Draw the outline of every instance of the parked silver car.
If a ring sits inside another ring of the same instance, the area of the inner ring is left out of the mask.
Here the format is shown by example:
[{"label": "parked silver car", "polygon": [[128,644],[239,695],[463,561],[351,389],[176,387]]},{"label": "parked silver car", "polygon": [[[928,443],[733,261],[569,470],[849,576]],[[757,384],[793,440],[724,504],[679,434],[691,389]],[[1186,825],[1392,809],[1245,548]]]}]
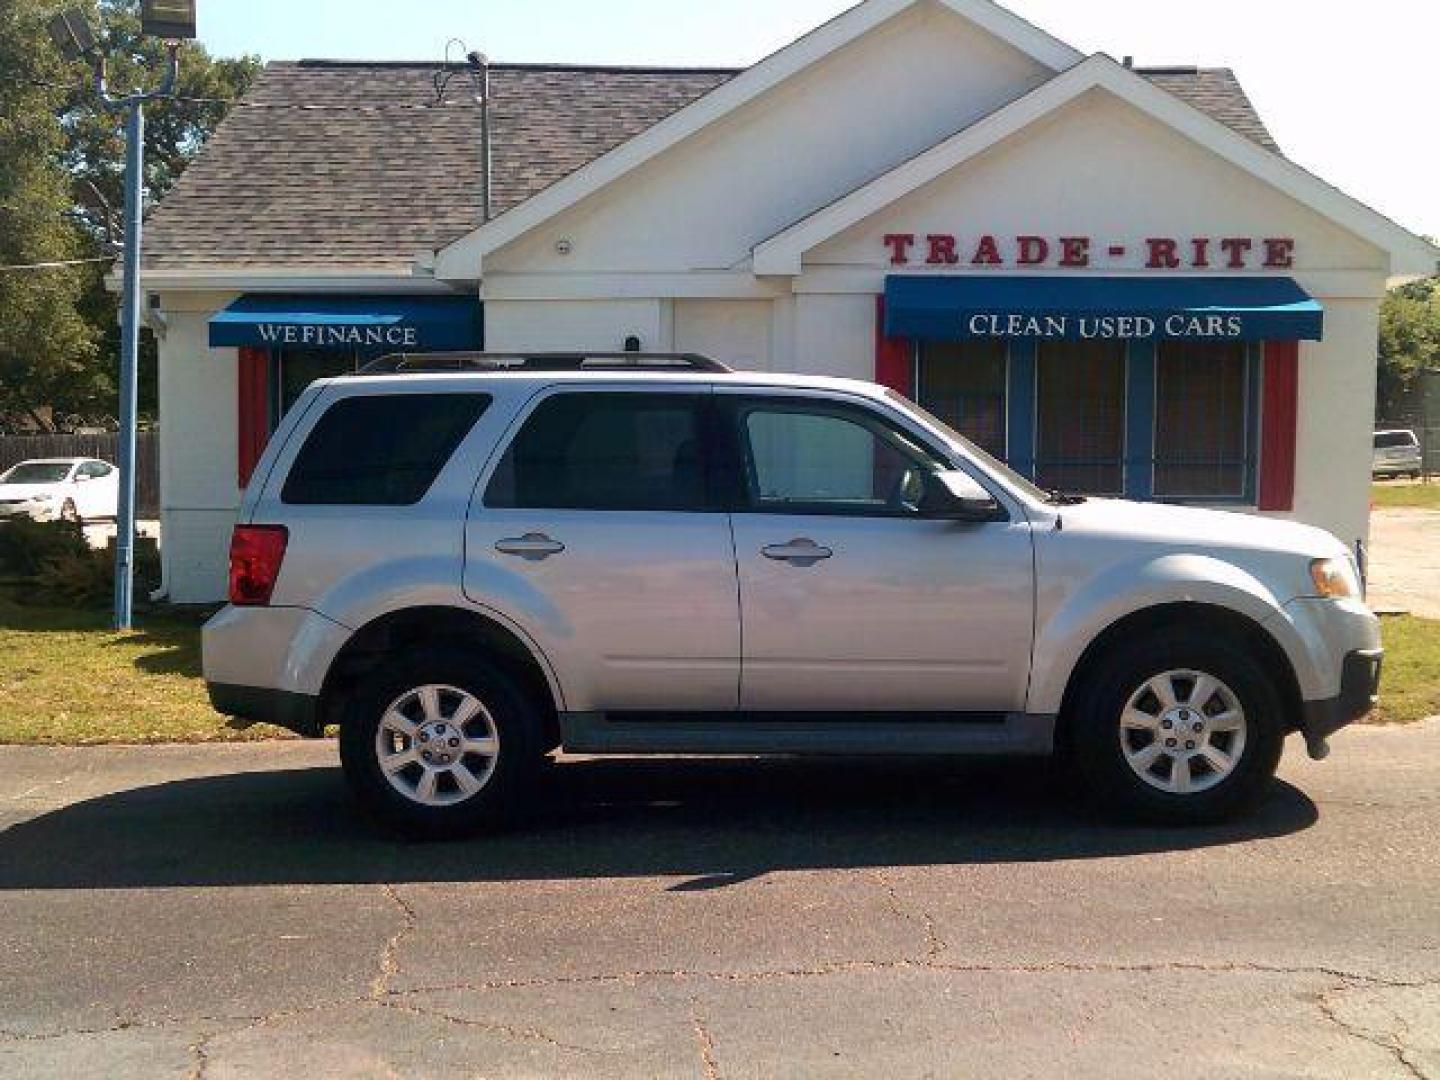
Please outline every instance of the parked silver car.
[{"label": "parked silver car", "polygon": [[1420,443],[1415,431],[1402,429],[1376,431],[1374,439],[1373,475],[1378,478],[1389,478],[1405,476],[1420,477],[1423,471],[1423,457]]},{"label": "parked silver car", "polygon": [[[399,360],[381,373],[315,383],[282,423],[245,496],[231,550],[230,605],[204,628],[205,677],[220,712],[316,735],[339,724],[344,770],[363,803],[385,820],[421,834],[452,834],[508,822],[533,796],[536,764],[554,748],[589,754],[1065,754],[1104,802],[1131,814],[1172,823],[1214,821],[1240,810],[1267,788],[1288,733],[1301,732],[1318,758],[1328,735],[1373,708],[1382,658],[1378,622],[1364,604],[1355,560],[1339,540],[1313,527],[1234,514],[1045,493],[900,396],[871,384],[826,378],[737,374],[696,357],[550,357]],[[474,370],[420,370],[433,362]]]}]

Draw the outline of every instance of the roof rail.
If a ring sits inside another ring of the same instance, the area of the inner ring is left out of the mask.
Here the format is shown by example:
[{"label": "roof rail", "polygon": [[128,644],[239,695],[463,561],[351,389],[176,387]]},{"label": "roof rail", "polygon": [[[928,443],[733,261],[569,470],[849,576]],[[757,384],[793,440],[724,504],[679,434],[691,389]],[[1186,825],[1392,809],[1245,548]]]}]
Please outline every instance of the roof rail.
[{"label": "roof rail", "polygon": [[684,371],[720,374],[732,373],[732,368],[699,354],[677,353],[596,353],[592,352],[570,353],[518,352],[472,353],[456,352],[425,354],[393,354],[381,357],[359,369],[358,375],[406,374],[469,371],[526,371],[549,372],[588,371]]}]

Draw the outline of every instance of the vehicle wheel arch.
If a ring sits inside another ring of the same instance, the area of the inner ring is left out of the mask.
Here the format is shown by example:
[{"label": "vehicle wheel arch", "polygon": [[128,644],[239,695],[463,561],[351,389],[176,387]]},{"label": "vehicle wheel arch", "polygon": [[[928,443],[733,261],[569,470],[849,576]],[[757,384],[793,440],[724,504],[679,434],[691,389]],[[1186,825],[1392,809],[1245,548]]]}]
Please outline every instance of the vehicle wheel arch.
[{"label": "vehicle wheel arch", "polygon": [[347,691],[357,685],[374,663],[398,652],[422,648],[478,650],[515,680],[542,712],[548,749],[560,745],[558,715],[564,708],[560,688],[550,667],[539,651],[511,628],[481,612],[453,606],[431,605],[399,609],[379,616],[355,631],[330,663],[320,694],[321,719],[324,727],[341,723]]},{"label": "vehicle wheel arch", "polygon": [[1097,671],[1105,658],[1125,644],[1162,630],[1183,630],[1223,636],[1227,640],[1240,641],[1257,653],[1266,669],[1276,672],[1275,687],[1285,712],[1284,725],[1286,731],[1298,730],[1302,709],[1301,689],[1292,661],[1281,644],[1260,622],[1235,609],[1203,602],[1181,601],[1154,605],[1136,610],[1114,621],[1091,640],[1072,668],[1063,694],[1058,735],[1063,742],[1067,721],[1089,677]]}]

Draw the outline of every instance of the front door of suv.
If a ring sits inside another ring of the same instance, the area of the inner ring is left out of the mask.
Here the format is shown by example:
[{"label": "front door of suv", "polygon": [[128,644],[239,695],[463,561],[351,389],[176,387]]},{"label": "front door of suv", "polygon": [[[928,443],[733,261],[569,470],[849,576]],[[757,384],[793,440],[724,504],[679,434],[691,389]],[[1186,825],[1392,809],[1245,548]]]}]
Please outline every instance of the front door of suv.
[{"label": "front door of suv", "polygon": [[558,671],[571,708],[580,711],[734,710],[738,703],[740,633],[735,561],[728,516],[711,493],[707,467],[712,395],[708,386],[558,388],[534,403],[485,485],[466,526],[465,590],[473,599],[500,605],[540,643]]},{"label": "front door of suv", "polygon": [[925,475],[950,464],[882,411],[860,400],[803,393],[726,392],[716,394],[743,482],[733,520],[740,585],[743,634],[741,708],[748,711],[1023,712],[1033,634],[1033,558],[1029,525],[1017,514],[1008,521],[969,523],[928,519],[914,505]]}]

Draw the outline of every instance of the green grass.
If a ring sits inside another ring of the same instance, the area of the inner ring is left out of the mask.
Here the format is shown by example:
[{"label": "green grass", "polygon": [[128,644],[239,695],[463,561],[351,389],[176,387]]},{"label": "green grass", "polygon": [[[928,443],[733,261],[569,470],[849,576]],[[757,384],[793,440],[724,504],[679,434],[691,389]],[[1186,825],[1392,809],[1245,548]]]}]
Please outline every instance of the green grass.
[{"label": "green grass", "polygon": [[1384,619],[1383,624],[1383,641],[1386,649],[1385,668],[1382,682],[1380,709],[1374,720],[1381,723],[1410,723],[1440,714],[1440,621],[1407,616]]},{"label": "green grass", "polygon": [[[79,745],[256,741],[286,736],[282,731],[262,726],[238,732],[209,707],[201,677],[199,634],[201,617],[171,610],[140,615],[140,631],[121,635],[108,628],[108,614],[20,606],[0,587],[0,744]],[[1440,621],[1404,617],[1384,620],[1386,666],[1381,705],[1374,722],[1403,725],[1440,714]]]},{"label": "green grass", "polygon": [[1372,501],[1376,508],[1418,508],[1440,510],[1440,479],[1427,484],[1409,483],[1396,483],[1376,484],[1372,486]]},{"label": "green grass", "polygon": [[277,737],[284,733],[262,726],[238,733],[209,706],[201,676],[199,616],[181,612],[140,613],[138,632],[120,635],[109,628],[109,614],[20,606],[0,587],[0,743],[89,745],[131,743],[250,741]]}]

